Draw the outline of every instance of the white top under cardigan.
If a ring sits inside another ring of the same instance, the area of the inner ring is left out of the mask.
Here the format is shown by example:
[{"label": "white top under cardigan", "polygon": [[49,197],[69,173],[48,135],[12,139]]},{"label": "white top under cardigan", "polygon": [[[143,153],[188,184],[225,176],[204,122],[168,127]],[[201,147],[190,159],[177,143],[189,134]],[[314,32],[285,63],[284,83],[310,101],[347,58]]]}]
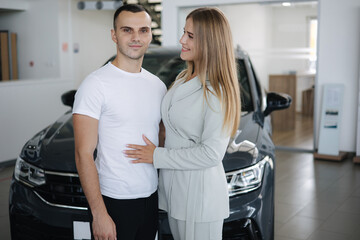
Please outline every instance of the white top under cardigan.
[{"label": "white top under cardigan", "polygon": [[159,179],[159,208],[167,211],[170,216],[176,219],[194,222],[209,222],[223,219],[229,217],[229,203],[227,183],[222,161],[229,141],[229,135],[222,132],[223,116],[220,103],[216,96],[208,94],[209,107],[203,96],[203,89],[200,80],[196,77],[184,83],[184,79],[178,80],[165,96],[162,102],[161,110],[162,120],[166,129],[165,148],[156,148],[153,156],[155,168],[161,169]]}]

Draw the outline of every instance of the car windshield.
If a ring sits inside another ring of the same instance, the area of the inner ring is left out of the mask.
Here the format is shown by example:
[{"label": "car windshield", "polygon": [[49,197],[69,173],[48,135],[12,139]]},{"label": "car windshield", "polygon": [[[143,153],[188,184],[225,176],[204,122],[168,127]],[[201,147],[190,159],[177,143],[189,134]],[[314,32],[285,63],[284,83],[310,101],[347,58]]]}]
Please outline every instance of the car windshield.
[{"label": "car windshield", "polygon": [[242,108],[242,112],[250,112],[254,110],[254,107],[252,99],[251,92],[248,75],[245,65],[245,63],[243,59],[238,59],[237,63],[238,75],[239,82],[240,88],[240,92]]},{"label": "car windshield", "polygon": [[160,55],[150,54],[146,54],[143,60],[143,68],[152,73],[156,75],[157,75],[157,73],[161,67],[162,66],[166,65],[174,56],[172,55],[166,55],[158,54]]},{"label": "car windshield", "polygon": [[176,76],[183,70],[186,68],[186,64],[180,57],[177,57],[173,58],[160,68],[159,70],[156,74],[165,84],[167,87],[168,89],[175,80]]},{"label": "car windshield", "polygon": [[[169,55],[162,55],[145,55],[143,63],[143,67],[147,70],[156,75],[163,81],[168,89],[174,81],[176,77],[182,70],[186,68],[186,63],[178,56],[174,57]],[[241,98],[242,104],[242,112],[250,112],[254,110],[250,87],[249,82],[248,74],[246,69],[244,59],[238,59],[237,62],[238,76],[240,87]]]}]

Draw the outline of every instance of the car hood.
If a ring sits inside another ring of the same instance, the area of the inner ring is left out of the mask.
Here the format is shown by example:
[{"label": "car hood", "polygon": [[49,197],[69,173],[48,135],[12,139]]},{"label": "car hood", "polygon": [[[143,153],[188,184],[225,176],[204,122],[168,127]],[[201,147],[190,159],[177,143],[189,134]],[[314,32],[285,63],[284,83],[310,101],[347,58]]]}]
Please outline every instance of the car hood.
[{"label": "car hood", "polygon": [[54,123],[37,134],[30,140],[26,143],[22,151],[21,157],[25,159],[29,162],[43,169],[61,172],[69,172],[74,173],[76,172],[74,140],[72,118],[72,114],[70,110]]},{"label": "car hood", "polygon": [[[43,169],[52,171],[76,173],[75,156],[72,116],[71,110],[62,116],[54,123],[37,134],[30,140],[26,143],[20,156],[29,162]],[[246,140],[258,145],[258,139],[260,127],[254,123],[253,117],[253,113],[249,113],[242,116],[241,120],[240,129],[241,132],[234,141],[238,143]],[[246,167],[254,164],[257,160],[257,158],[247,152],[238,151],[233,153],[226,153],[223,162],[225,171],[230,171]]]},{"label": "car hood", "polygon": [[[244,141],[250,142],[252,144],[257,148],[261,147],[261,139],[259,139],[259,132],[262,131],[261,127],[255,123],[254,118],[253,112],[247,113],[249,114],[242,115],[240,123],[239,131],[240,131],[239,135],[234,139],[230,139],[230,143],[234,141],[238,144]],[[261,153],[260,155],[257,149],[257,154],[252,154],[251,151],[237,151],[230,154],[228,150],[224,157],[223,162],[224,168],[226,172],[237,170],[243,168],[250,166],[254,164],[261,159]]]}]

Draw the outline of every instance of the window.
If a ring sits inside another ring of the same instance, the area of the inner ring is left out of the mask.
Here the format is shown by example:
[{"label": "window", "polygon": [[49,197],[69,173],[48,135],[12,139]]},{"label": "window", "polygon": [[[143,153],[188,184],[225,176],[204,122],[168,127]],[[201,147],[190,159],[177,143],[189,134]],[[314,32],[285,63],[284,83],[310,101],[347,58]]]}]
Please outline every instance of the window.
[{"label": "window", "polygon": [[251,94],[251,90],[249,82],[248,74],[246,69],[244,60],[240,58],[237,62],[238,72],[238,76],[240,88],[240,93],[242,108],[242,112],[250,112],[254,110],[254,107]]},{"label": "window", "polygon": [[318,22],[317,18],[310,18],[309,21],[309,46],[310,50],[309,65],[309,69],[311,72],[315,72],[316,70],[316,63],[317,57],[316,59],[317,46],[317,42]]}]

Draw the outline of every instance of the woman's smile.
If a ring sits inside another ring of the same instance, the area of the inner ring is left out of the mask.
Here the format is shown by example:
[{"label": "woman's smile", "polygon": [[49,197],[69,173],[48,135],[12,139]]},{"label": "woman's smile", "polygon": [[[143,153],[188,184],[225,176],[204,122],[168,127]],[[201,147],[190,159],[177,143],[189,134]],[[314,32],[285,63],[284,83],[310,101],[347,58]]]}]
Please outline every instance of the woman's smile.
[{"label": "woman's smile", "polygon": [[189,49],[184,47],[183,46],[181,51],[183,52],[187,52],[191,50]]}]

